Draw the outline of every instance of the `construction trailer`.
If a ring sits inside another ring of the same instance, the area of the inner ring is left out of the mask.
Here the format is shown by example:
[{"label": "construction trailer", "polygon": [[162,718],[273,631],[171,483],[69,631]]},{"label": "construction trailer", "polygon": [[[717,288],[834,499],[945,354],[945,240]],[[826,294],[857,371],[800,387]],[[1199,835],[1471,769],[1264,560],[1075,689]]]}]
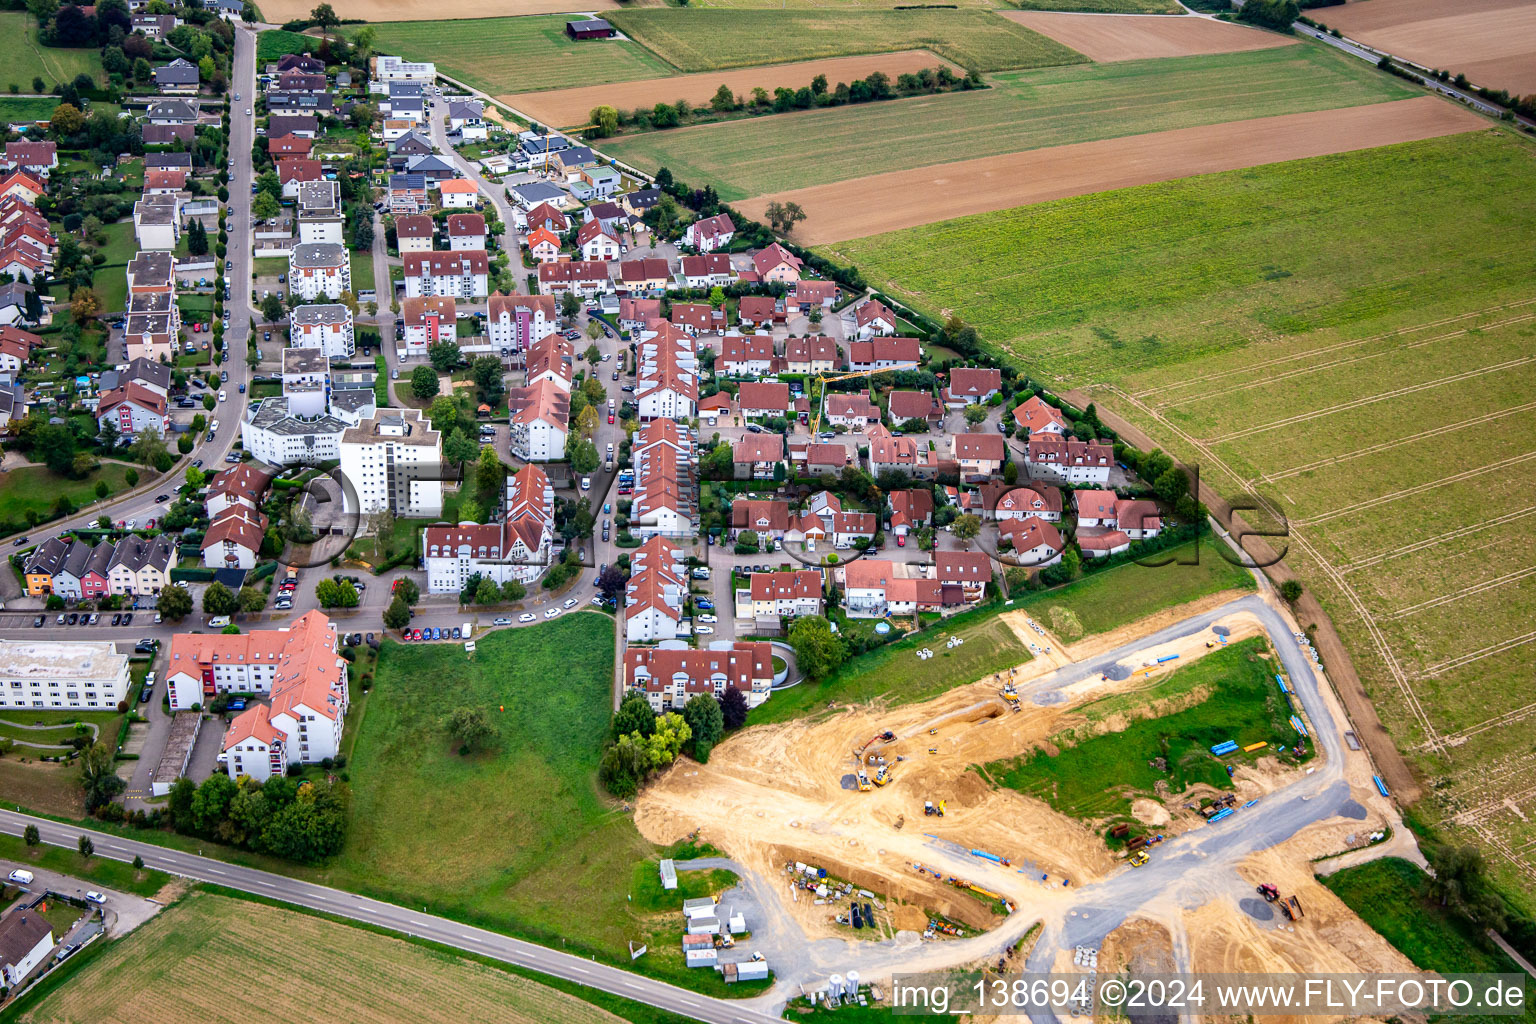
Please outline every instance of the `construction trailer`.
[{"label": "construction trailer", "polygon": [[659,862],[659,870],[661,883],[663,890],[676,890],[678,883],[674,860],[667,857]]},{"label": "construction trailer", "polygon": [[700,917],[714,917],[717,905],[715,899],[708,897],[703,897],[683,900],[682,910],[685,917],[690,920]]}]

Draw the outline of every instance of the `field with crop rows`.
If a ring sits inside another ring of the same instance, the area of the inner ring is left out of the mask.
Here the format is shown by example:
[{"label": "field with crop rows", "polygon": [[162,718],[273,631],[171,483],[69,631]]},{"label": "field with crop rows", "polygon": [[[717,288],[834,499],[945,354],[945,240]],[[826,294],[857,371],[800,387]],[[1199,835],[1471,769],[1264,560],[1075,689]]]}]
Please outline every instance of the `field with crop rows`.
[{"label": "field with crop rows", "polygon": [[641,47],[624,40],[595,40],[573,41],[564,33],[565,16],[539,16],[456,20],[376,23],[376,50],[418,60],[434,61],[441,73],[492,95],[666,76],[675,71]]},{"label": "field with crop rows", "polygon": [[1023,366],[1062,386],[1083,388],[1200,468],[1202,480],[1227,495],[1253,490],[1290,527],[1288,558],[1330,612],[1380,713],[1423,780],[1425,815],[1479,843],[1504,877],[1536,896],[1535,754],[1528,739],[1536,716],[1536,679],[1530,671],[1536,620],[1536,306],[1528,261],[1536,238],[1536,193],[1522,186],[1536,173],[1536,149],[1510,133],[1486,131],[1076,198],[835,246],[878,284],[924,309],[956,309]]},{"label": "field with crop rows", "polygon": [[1088,59],[1073,50],[987,10],[851,10],[847,9],[711,10],[644,8],[614,12],[608,19],[630,36],[687,73],[765,64],[924,48],[967,68],[984,71],[1078,63]]},{"label": "field with crop rows", "polygon": [[610,1024],[622,1019],[570,995],[480,963],[426,949],[399,939],[275,907],[195,891],[90,961],[78,974],[18,1017],[25,1024],[94,1020],[141,1024],[208,1024],[260,1020],[305,1021],[326,1020],[413,1024],[494,1020],[517,1024]]},{"label": "field with crop rows", "polygon": [[[989,76],[990,89],[769,116],[610,140],[604,150],[646,170],[666,165],[678,179],[697,186],[712,184],[727,201],[856,178],[876,171],[887,172],[1020,151],[1290,113],[1376,103],[1415,95],[1405,86],[1337,52],[1314,46],[1292,46],[1253,52],[1020,71]],[[813,148],[817,159],[785,162],[783,153]],[[872,162],[866,144],[869,138],[882,139],[880,161]]]}]

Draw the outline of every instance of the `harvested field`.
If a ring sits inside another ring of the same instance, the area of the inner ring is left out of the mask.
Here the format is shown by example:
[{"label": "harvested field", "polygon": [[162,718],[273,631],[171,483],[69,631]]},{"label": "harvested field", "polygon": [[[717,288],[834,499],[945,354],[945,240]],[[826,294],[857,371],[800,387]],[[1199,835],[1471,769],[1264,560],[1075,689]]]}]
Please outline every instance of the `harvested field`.
[{"label": "harvested field", "polygon": [[[541,89],[650,78],[673,74],[675,70],[637,44],[624,39],[572,41],[563,31],[567,18],[557,15],[538,17],[502,17],[468,20],[396,22],[376,25],[378,52],[393,52],[410,59],[435,62],[439,72],[491,95]],[[586,123],[584,110],[576,123]]]},{"label": "harvested field", "polygon": [[[211,1024],[272,1020],[301,1024],[364,1020],[391,1024],[497,1020],[517,1024],[616,1024],[623,1019],[561,991],[473,961],[420,947],[402,940],[276,907],[194,891],[122,941],[110,944],[76,975],[17,1018],[26,1024],[94,1020],[137,1024],[188,1021]],[[239,981],[233,984],[209,983],[220,978]]]},{"label": "harvested field", "polygon": [[926,48],[960,65],[980,72],[1079,63],[1087,58],[1058,43],[987,10],[849,10],[845,9],[711,10],[648,8],[618,11],[608,19],[625,33],[686,73],[762,65],[766,62],[787,62]]},{"label": "harvested field", "polygon": [[800,244],[824,244],[914,227],[941,219],[995,211],[1062,198],[1235,169],[1477,130],[1487,124],[1477,116],[1430,96],[1384,104],[1256,119],[944,164],[916,171],[891,172],[834,184],[762,196],[739,204],[745,214],[760,219],[770,200],[798,201],[808,218],[795,235]]},{"label": "harvested field", "polygon": [[[619,7],[615,0],[453,0],[449,3],[429,3],[424,0],[339,0],[333,5],[341,19],[377,22],[466,19],[576,12],[600,13]],[[292,19],[307,19],[314,7],[305,0],[264,0],[260,10],[269,23],[280,24]]]},{"label": "harvested field", "polygon": [[899,75],[950,64],[926,50],[911,50],[881,55],[837,58],[735,70],[684,75],[615,84],[592,85],[568,89],[513,94],[496,97],[544,124],[571,125],[585,123],[589,110],[600,104],[610,104],[622,109],[649,108],[659,102],[672,103],[681,98],[696,106],[706,106],[722,84],[730,87],[738,96],[749,95],[754,88],[761,87],[771,93],[778,87],[797,88],[808,86],[818,74],[825,74],[829,83],[852,82],[879,70],[894,79]]},{"label": "harvested field", "polygon": [[1536,0],[1460,0],[1451,6],[1439,0],[1369,0],[1313,11],[1316,20],[1355,39],[1423,65],[1466,75],[1473,83],[1520,94],[1536,92]]},{"label": "harvested field", "polygon": [[1159,18],[1140,16],[1121,17],[1033,11],[1003,12],[1004,16],[1060,42],[1098,62],[1105,62],[1247,51],[1295,44],[1294,39],[1231,23],[1193,16]]},{"label": "harvested field", "polygon": [[[624,137],[605,142],[605,152],[648,170],[666,165],[678,179],[696,187],[711,183],[722,197],[733,202],[753,196],[863,177],[872,171],[891,172],[947,162],[959,154],[971,159],[1133,135],[1415,97],[1422,93],[1339,52],[1322,46],[1300,45],[1260,51],[1007,72],[988,76],[989,89],[782,114]],[[872,168],[866,142],[872,137],[883,140],[880,162]],[[785,162],[783,152],[812,152],[817,159]]]},{"label": "harvested field", "polygon": [[1456,841],[1477,843],[1508,888],[1536,899],[1536,758],[1529,741],[1536,700],[1529,669],[1536,617],[1536,504],[1536,303],[1531,299],[1529,254],[1536,241],[1536,155],[1528,142],[1498,129],[1067,200],[834,247],[877,286],[928,311],[954,310],[1031,371],[1062,387],[1198,468],[1217,498],[1255,494],[1263,519],[1286,523],[1284,561],[1339,630],[1366,696],[1418,777],[1418,815]]}]

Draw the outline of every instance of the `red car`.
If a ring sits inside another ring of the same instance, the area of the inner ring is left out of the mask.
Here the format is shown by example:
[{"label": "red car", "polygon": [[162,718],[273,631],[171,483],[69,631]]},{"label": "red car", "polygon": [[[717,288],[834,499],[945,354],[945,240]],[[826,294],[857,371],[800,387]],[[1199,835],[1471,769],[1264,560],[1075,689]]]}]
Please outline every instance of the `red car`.
[{"label": "red car", "polygon": [[609,424],[615,423],[615,418],[614,414],[610,412],[608,415],[607,420]]}]

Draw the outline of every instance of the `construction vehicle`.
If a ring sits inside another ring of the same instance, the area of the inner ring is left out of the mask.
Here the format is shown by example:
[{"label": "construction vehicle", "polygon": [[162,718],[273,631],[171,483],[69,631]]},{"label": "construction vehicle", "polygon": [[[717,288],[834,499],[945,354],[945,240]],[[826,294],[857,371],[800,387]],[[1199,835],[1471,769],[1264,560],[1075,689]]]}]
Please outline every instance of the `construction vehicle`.
[{"label": "construction vehicle", "polygon": [[866,772],[861,768],[856,774],[856,779],[857,787],[860,792],[869,792],[872,788],[870,781]]},{"label": "construction vehicle", "polygon": [[1268,883],[1260,883],[1257,887],[1257,891],[1266,901],[1272,903],[1279,899],[1279,894],[1278,889],[1275,885]]},{"label": "construction vehicle", "polygon": [[1137,851],[1131,855],[1129,862],[1132,867],[1139,867],[1147,863],[1149,859],[1149,855],[1146,850],[1142,849]]},{"label": "construction vehicle", "polygon": [[931,801],[925,801],[924,808],[924,812],[925,816],[934,816],[939,813],[937,806]]},{"label": "construction vehicle", "polygon": [[1279,905],[1282,912],[1288,920],[1297,921],[1301,919],[1304,915],[1298,899],[1295,895],[1279,900]]},{"label": "construction vehicle", "polygon": [[883,787],[891,781],[891,776],[886,766],[881,765],[876,774],[874,780],[874,784],[879,787]]},{"label": "construction vehicle", "polygon": [[937,746],[928,748],[928,753],[931,755],[936,755],[938,752]]},{"label": "construction vehicle", "polygon": [[945,801],[942,800],[938,802],[937,816],[944,817],[947,809]]}]

